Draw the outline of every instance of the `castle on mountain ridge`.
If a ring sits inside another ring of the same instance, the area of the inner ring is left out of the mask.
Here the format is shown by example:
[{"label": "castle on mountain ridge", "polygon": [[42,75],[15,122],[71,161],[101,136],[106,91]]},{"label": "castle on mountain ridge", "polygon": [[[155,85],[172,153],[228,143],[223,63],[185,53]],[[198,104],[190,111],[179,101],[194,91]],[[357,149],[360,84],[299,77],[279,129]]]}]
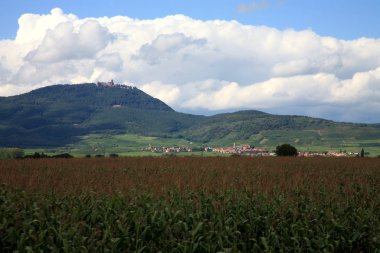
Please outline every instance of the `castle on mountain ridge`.
[{"label": "castle on mountain ridge", "polygon": [[104,86],[111,87],[115,85],[113,80],[112,78],[110,82],[102,82],[98,81],[97,84],[97,86]]},{"label": "castle on mountain ridge", "polygon": [[107,82],[102,82],[98,81],[96,84],[97,86],[110,87],[116,87],[130,89],[134,89],[135,87],[133,86],[121,84],[115,84],[112,78],[111,81]]}]

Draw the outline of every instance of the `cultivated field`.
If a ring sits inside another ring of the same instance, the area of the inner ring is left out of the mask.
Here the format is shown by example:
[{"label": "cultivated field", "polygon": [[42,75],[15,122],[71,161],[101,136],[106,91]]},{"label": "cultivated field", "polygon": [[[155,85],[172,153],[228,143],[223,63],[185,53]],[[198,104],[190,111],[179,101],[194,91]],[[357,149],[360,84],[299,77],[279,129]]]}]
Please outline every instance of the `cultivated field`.
[{"label": "cultivated field", "polygon": [[186,157],[148,157],[144,158],[100,158],[21,160],[0,160],[0,246],[1,252],[160,252],[262,252],[378,252],[380,247],[380,158],[312,158]]}]

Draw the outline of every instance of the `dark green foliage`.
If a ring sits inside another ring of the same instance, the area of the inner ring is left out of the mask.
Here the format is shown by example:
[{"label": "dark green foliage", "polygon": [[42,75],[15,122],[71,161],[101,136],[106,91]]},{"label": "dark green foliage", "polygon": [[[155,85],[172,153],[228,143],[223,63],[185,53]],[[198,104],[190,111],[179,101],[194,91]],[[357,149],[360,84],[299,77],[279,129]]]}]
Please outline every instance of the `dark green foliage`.
[{"label": "dark green foliage", "polygon": [[73,156],[67,153],[64,153],[51,156],[47,155],[42,152],[43,153],[36,152],[33,154],[29,155],[25,155],[24,158],[40,159],[43,158],[73,158]]},{"label": "dark green foliage", "polygon": [[364,157],[365,153],[363,148],[362,147],[360,154],[361,157]]},{"label": "dark green foliage", "polygon": [[52,158],[73,158],[73,156],[67,153],[65,153],[61,154],[53,155]]},{"label": "dark green foliage", "polygon": [[108,155],[110,156],[108,157],[115,157],[113,158],[120,156],[118,154],[112,153]]},{"label": "dark green foliage", "polygon": [[[213,195],[200,192],[181,193],[169,191],[167,200],[154,198],[148,195],[140,193],[130,200],[120,195],[98,197],[90,193],[74,196],[58,197],[54,195],[29,194],[1,185],[0,190],[0,215],[2,219],[0,226],[0,247],[2,252],[181,252],[375,252],[380,248],[379,197],[377,188],[368,193],[358,188],[349,196],[342,194],[342,202],[321,193],[320,201],[314,201],[301,191],[295,193],[290,202],[280,194],[271,197],[247,192],[229,192]],[[360,197],[366,193],[365,204]]]},{"label": "dark green foliage", "polygon": [[293,146],[289,144],[283,144],[281,145],[276,147],[276,155],[279,156],[297,156],[298,154],[298,153],[297,149]]},{"label": "dark green foliage", "polygon": [[29,155],[25,155],[24,158],[29,158],[38,159],[45,158],[49,158],[49,156],[43,153],[36,152],[33,154]]}]

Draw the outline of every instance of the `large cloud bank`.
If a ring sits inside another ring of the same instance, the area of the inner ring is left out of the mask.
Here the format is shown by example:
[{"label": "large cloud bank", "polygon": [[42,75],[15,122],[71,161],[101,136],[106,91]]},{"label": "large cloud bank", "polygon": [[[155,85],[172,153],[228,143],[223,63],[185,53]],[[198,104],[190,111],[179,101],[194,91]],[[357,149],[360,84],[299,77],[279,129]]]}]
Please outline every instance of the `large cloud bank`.
[{"label": "large cloud bank", "polygon": [[257,109],[274,113],[307,115],[354,122],[380,122],[380,39],[363,38],[347,41],[329,37],[322,37],[310,30],[301,31],[287,30],[283,31],[268,27],[243,25],[234,21],[215,20],[211,21],[200,21],[181,15],[177,15],[151,20],[137,20],[122,16],[81,19],[72,14],[66,14],[57,8],[46,15],[24,14],[19,19],[19,28],[15,40],[0,40],[0,96],[15,95],[38,87],[59,83],[74,83],[104,81],[113,79],[119,83],[133,84],[153,96],[161,99],[176,109],[182,111],[202,112],[209,111],[231,111],[239,109]]}]

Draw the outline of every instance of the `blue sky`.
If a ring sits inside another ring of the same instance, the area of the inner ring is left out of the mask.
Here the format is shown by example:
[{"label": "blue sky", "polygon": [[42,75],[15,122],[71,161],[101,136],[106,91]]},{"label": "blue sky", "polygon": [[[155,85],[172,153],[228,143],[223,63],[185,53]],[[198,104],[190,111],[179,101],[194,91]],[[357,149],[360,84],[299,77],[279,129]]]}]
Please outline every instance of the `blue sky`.
[{"label": "blue sky", "polygon": [[166,103],[178,111],[202,114],[210,114],[247,109],[254,109],[276,114],[294,114],[325,118],[338,121],[380,123],[380,14],[380,0],[218,0],[174,0],[170,1],[148,0],[142,1],[112,0],[1,0],[0,21],[0,96],[12,96],[45,86],[62,83],[82,83],[114,80],[118,83],[131,84]]},{"label": "blue sky", "polygon": [[[14,38],[17,31],[17,20],[23,13],[35,13],[39,14],[48,13],[53,7],[59,7],[66,13],[73,13],[80,17],[94,17],[122,15],[142,19],[151,19],[176,14],[183,14],[196,19],[207,20],[219,19],[228,20],[236,20],[242,24],[259,25],[264,25],[281,29],[293,28],[297,30],[310,29],[323,36],[331,36],[342,39],[352,39],[362,37],[380,38],[380,30],[378,26],[380,22],[380,1],[376,0],[269,0],[265,1],[223,0],[144,0],[140,1],[118,0],[2,0],[0,14],[1,14],[0,39]],[[250,12],[240,12],[238,6],[243,4],[260,7]]]}]

